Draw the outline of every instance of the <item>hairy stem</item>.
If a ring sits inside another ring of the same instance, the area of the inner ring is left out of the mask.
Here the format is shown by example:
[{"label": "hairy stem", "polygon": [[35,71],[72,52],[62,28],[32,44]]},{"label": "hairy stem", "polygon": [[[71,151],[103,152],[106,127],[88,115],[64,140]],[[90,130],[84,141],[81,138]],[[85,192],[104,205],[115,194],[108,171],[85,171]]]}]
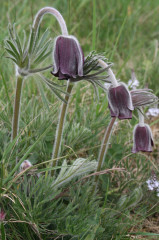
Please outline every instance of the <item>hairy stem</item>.
[{"label": "hairy stem", "polygon": [[41,9],[40,9],[36,16],[35,17],[33,25],[33,27],[36,33],[38,29],[41,21],[44,15],[47,14],[52,14],[57,20],[59,24],[63,35],[68,35],[67,27],[65,21],[59,11],[54,8],[50,7],[45,7]]},{"label": "hairy stem", "polygon": [[139,121],[139,125],[142,126],[144,126],[145,125],[144,120],[144,116],[143,112],[142,107],[140,107],[136,110],[138,110]]},{"label": "hairy stem", "polygon": [[105,132],[101,147],[99,153],[98,160],[98,164],[97,171],[100,171],[104,161],[105,157],[108,147],[109,141],[112,131],[116,118],[117,117],[112,117],[110,122]]},{"label": "hairy stem", "polygon": [[[67,91],[68,95],[65,95],[65,100],[67,103],[63,102],[60,113],[59,118],[58,124],[56,132],[56,136],[53,149],[52,158],[54,159],[58,157],[60,152],[61,143],[63,130],[64,126],[65,118],[67,110],[67,108],[70,95],[73,85],[72,85],[69,80],[67,86]],[[65,21],[59,11],[58,12],[55,8],[49,7],[45,7],[41,9],[40,9],[36,16],[35,17],[33,25],[34,36],[34,40],[33,47],[34,49],[34,46],[36,39],[39,27],[40,24],[42,19],[45,14],[50,14],[54,16],[57,20],[59,24],[61,29],[62,35],[68,36],[68,32],[67,27]],[[57,161],[54,161],[53,163],[53,167],[55,167],[57,165]],[[52,176],[54,173],[54,171],[52,171]]]},{"label": "hairy stem", "polygon": [[[109,76],[109,79],[114,87],[117,87],[118,85],[117,79],[116,78],[112,70],[111,69],[110,67],[107,72]],[[102,60],[97,60],[99,61],[99,65],[103,68],[105,68],[109,66],[107,63]]]},{"label": "hairy stem", "polygon": [[59,11],[54,8],[50,7],[45,7],[41,9],[40,9],[36,15],[34,19],[34,21],[32,26],[33,40],[30,34],[30,44],[32,40],[33,42],[29,48],[29,52],[32,52],[34,50],[35,44],[37,38],[39,27],[44,15],[46,14],[50,14],[54,16],[58,22],[60,26],[62,34],[63,35],[68,36],[68,32],[66,24],[64,19],[60,13]]},{"label": "hairy stem", "polygon": [[[67,111],[67,108],[69,104],[69,100],[70,96],[73,86],[74,85],[69,82],[71,81],[68,81],[67,87],[67,91],[68,95],[65,95],[65,102],[66,100],[67,104],[64,102],[63,102],[59,116],[59,120],[56,132],[56,136],[53,149],[52,158],[53,159],[58,158],[56,157],[60,157],[59,156],[61,145],[62,135],[64,127],[65,119]],[[53,161],[53,167],[55,167],[57,165],[57,161]],[[52,173],[53,175],[53,172]]]},{"label": "hairy stem", "polygon": [[17,136],[18,132],[19,123],[20,109],[20,104],[22,89],[23,81],[23,77],[19,75],[17,77],[16,90],[14,104],[13,120],[12,123],[12,140]]},{"label": "hairy stem", "polygon": [[[103,140],[101,146],[99,153],[98,159],[98,163],[97,170],[95,171],[99,172],[101,169],[104,162],[104,161],[107,151],[109,143],[109,140],[111,136],[112,131],[116,118],[117,117],[113,117],[110,122],[105,132]],[[95,178],[95,183],[93,187],[93,194],[95,190],[96,190],[98,182],[99,175],[96,175]]]},{"label": "hairy stem", "polygon": [[[113,117],[110,122],[105,132],[104,136],[99,153],[98,159],[98,163],[97,170],[95,171],[99,172],[101,169],[107,152],[109,141],[112,131],[116,118],[117,117]],[[116,77],[110,67],[107,72],[108,72],[109,78],[109,79],[114,87],[118,86],[118,83]],[[94,193],[97,187],[99,175],[96,175],[92,193]],[[107,68],[108,66],[108,64],[102,60],[99,60],[99,65],[103,68]]]}]

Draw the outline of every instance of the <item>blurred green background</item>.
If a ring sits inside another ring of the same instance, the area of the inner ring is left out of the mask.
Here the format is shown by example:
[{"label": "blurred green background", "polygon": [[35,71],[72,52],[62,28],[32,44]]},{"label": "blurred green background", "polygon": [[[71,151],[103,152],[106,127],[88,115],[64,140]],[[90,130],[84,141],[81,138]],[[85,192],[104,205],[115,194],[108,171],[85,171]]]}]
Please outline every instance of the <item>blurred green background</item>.
[{"label": "blurred green background", "polygon": [[[1,60],[4,54],[3,41],[7,35],[7,29],[8,23],[12,23],[16,22],[16,28],[20,33],[24,29],[29,33],[29,28],[33,21],[34,16],[41,7],[48,6],[52,6],[56,8],[61,12],[65,19],[70,33],[78,38],[86,56],[91,49],[100,52],[106,51],[106,57],[115,64],[114,68],[119,79],[126,81],[130,78],[130,68],[134,68],[137,75],[142,84],[148,83],[151,88],[158,82],[158,71],[156,55],[158,44],[158,39],[159,31],[158,24],[159,4],[158,0],[149,1],[145,0],[114,0],[110,1],[106,0],[78,0],[74,1],[68,0],[56,0],[52,1],[44,0],[34,1],[35,0],[14,1],[16,0],[8,1],[1,0],[1,7],[0,9],[1,21],[0,25],[1,29],[0,39],[1,45]],[[50,36],[53,37],[59,33],[59,28],[53,17],[45,16],[41,26],[41,31],[47,28],[49,28],[51,32]]]}]

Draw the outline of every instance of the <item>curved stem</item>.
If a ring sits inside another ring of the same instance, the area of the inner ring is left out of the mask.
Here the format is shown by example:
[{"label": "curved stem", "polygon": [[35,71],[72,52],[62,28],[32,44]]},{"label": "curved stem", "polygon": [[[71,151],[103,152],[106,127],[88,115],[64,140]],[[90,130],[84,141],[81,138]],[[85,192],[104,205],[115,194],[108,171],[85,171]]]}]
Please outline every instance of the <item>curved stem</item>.
[{"label": "curved stem", "polygon": [[14,103],[14,110],[13,114],[12,127],[12,140],[17,136],[18,132],[19,123],[20,109],[20,104],[22,89],[23,81],[23,77],[19,75],[17,76],[16,91]]},{"label": "curved stem", "polygon": [[139,123],[140,126],[144,126],[145,125],[144,120],[144,116],[142,110],[142,109],[140,106],[138,109]]},{"label": "curved stem", "polygon": [[[65,119],[67,111],[67,108],[69,104],[70,95],[73,87],[73,84],[70,83],[70,81],[68,81],[67,86],[67,91],[65,91],[69,94],[65,95],[65,102],[66,100],[67,104],[64,102],[63,102],[59,116],[59,120],[56,132],[56,135],[53,149],[52,158],[53,159],[57,159],[55,158],[59,157],[61,145],[62,135],[63,132]],[[57,161],[53,161],[53,166],[54,168],[57,164]],[[53,172],[52,173],[53,175]]]},{"label": "curved stem", "polygon": [[[107,72],[108,72],[109,78],[109,79],[114,87],[117,87],[118,85],[117,79],[116,78],[112,70],[111,69],[110,67]],[[100,59],[101,60],[97,60],[99,61],[99,65],[103,68],[107,68],[109,65],[107,63]]]},{"label": "curved stem", "polygon": [[64,19],[60,13],[60,12],[55,9],[56,8],[49,7],[45,7],[41,9],[40,9],[36,15],[32,26],[32,34],[30,36],[30,42],[28,46],[29,52],[30,53],[32,52],[35,46],[35,43],[37,38],[39,27],[44,15],[46,14],[50,14],[54,16],[57,20],[59,24],[61,29],[62,35],[68,36],[68,32],[66,24]]},{"label": "curved stem", "polygon": [[45,7],[41,9],[40,9],[36,16],[35,17],[33,24],[33,27],[36,33],[38,29],[41,21],[44,15],[47,14],[52,14],[57,20],[59,24],[63,35],[68,35],[68,32],[67,27],[65,21],[59,11],[58,12],[55,8],[49,7]]},{"label": "curved stem", "polygon": [[[109,140],[111,136],[112,131],[116,118],[117,117],[113,117],[110,122],[105,132],[102,142],[101,147],[99,153],[98,159],[98,163],[97,170],[95,171],[99,172],[101,169],[103,165],[104,161],[107,151],[109,143]],[[96,175],[95,178],[95,183],[93,189],[93,194],[95,190],[96,190],[98,182],[99,175]]]},{"label": "curved stem", "polygon": [[[60,152],[61,143],[63,130],[64,126],[65,118],[67,110],[67,108],[70,95],[69,94],[71,93],[73,85],[68,80],[67,87],[67,93],[69,93],[65,95],[65,100],[67,103],[63,102],[60,113],[59,118],[58,124],[56,132],[56,136],[53,149],[52,157],[53,159],[58,157]],[[42,19],[45,14],[52,14],[57,20],[60,26],[62,33],[62,35],[68,36],[68,32],[67,27],[65,21],[59,11],[58,12],[55,8],[49,7],[45,7],[41,9],[40,9],[36,16],[35,17],[33,24],[34,39],[33,43],[33,47],[34,47],[40,23]],[[53,163],[53,167],[55,167],[57,165],[57,161],[54,161]],[[52,171],[52,176],[54,172],[55,171]]]}]

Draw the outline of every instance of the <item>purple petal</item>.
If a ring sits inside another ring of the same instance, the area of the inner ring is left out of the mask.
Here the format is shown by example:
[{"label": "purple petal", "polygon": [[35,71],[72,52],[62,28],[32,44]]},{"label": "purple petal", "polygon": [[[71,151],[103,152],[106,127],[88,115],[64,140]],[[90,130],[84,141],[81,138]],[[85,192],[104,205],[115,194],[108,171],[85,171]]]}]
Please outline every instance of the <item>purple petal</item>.
[{"label": "purple petal", "polygon": [[69,37],[63,36],[58,36],[55,42],[54,55],[53,54],[54,62],[54,70],[52,73],[52,74],[60,79],[64,79],[75,78],[78,76],[83,76],[83,68],[84,58],[82,50],[76,38],[72,36],[67,36]]},{"label": "purple petal", "polygon": [[152,150],[152,146],[154,145],[152,137],[152,133],[150,128],[146,123],[144,126],[140,126],[139,124],[135,126],[133,135],[134,135],[133,139],[134,143],[133,141],[133,147],[132,152],[135,153],[140,151],[145,152],[151,152]]},{"label": "purple petal", "polygon": [[131,107],[132,103],[131,97],[129,93],[129,92],[126,87],[123,84],[116,87],[110,87],[108,90],[108,99],[110,112],[112,117],[117,117],[120,119],[131,119],[132,117],[132,113],[133,107]]}]

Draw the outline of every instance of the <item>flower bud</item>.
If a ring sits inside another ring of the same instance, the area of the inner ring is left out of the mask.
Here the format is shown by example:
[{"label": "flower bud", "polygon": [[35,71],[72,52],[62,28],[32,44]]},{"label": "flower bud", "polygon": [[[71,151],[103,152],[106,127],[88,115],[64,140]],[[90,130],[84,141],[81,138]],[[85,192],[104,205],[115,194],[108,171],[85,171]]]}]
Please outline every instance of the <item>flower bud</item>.
[{"label": "flower bud", "polygon": [[32,166],[31,162],[29,160],[25,160],[25,162],[24,160],[20,166],[20,171],[23,171]]},{"label": "flower bud", "polygon": [[84,58],[83,53],[78,41],[75,37],[71,36],[61,36],[63,35],[56,37],[53,55],[54,64],[54,68],[52,74],[57,77],[61,80],[64,79],[75,78],[78,76],[83,76],[83,70]]},{"label": "flower bud", "polygon": [[131,119],[132,117],[132,110],[135,108],[133,108],[131,96],[128,89],[127,88],[125,84],[121,83],[120,84],[120,85],[116,87],[114,87],[110,86],[108,90],[108,99],[109,107],[111,115],[111,117],[117,117],[120,119]]},{"label": "flower bud", "polygon": [[150,89],[138,89],[130,91],[131,96],[134,108],[135,108],[143,106],[148,106],[157,102],[158,101],[158,97],[153,94]]},{"label": "flower bud", "polygon": [[6,214],[5,213],[1,208],[0,213],[0,222],[4,221],[5,219]]},{"label": "flower bud", "polygon": [[145,124],[143,125],[137,124],[134,129],[133,136],[133,145],[132,152],[135,153],[140,152],[138,151],[147,152],[151,152],[152,150],[152,146],[154,145],[152,135],[151,129],[150,129],[149,125]]}]

